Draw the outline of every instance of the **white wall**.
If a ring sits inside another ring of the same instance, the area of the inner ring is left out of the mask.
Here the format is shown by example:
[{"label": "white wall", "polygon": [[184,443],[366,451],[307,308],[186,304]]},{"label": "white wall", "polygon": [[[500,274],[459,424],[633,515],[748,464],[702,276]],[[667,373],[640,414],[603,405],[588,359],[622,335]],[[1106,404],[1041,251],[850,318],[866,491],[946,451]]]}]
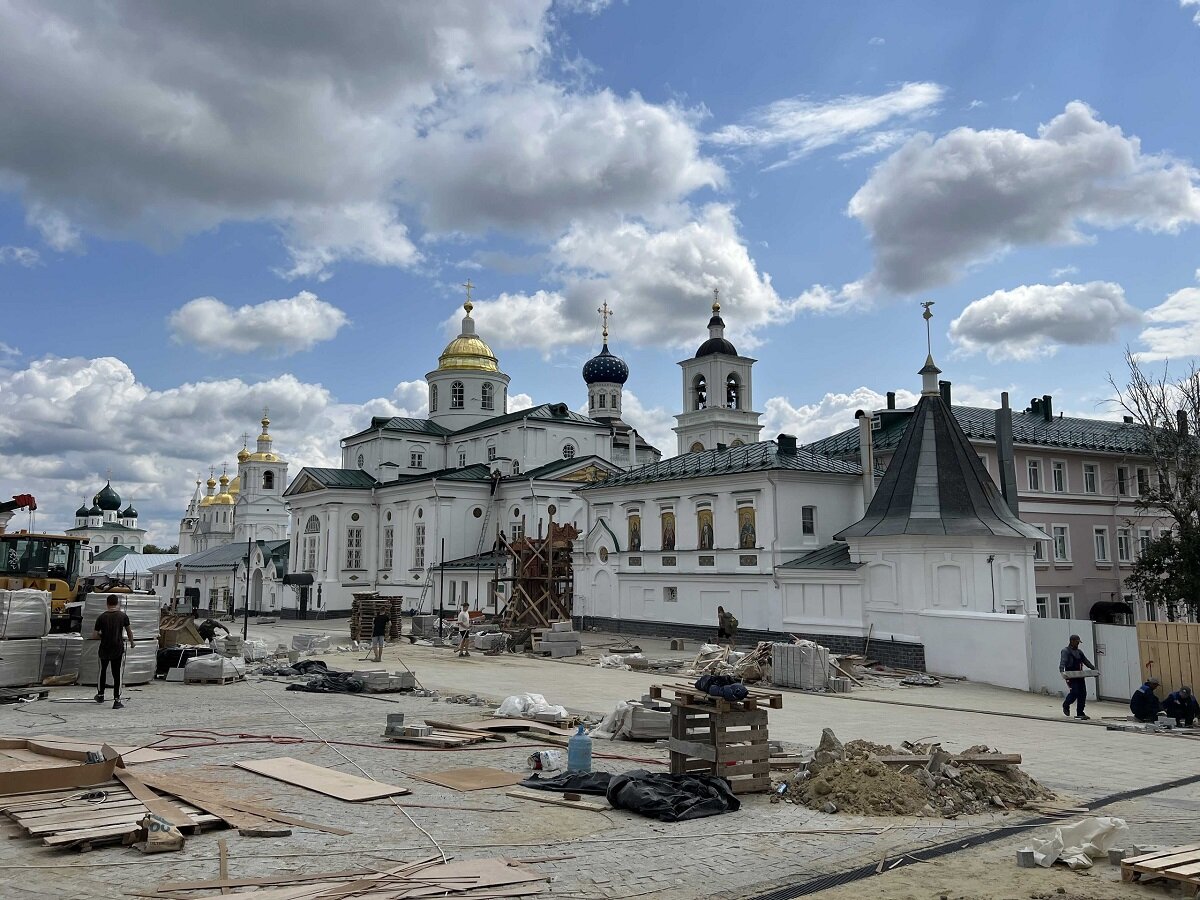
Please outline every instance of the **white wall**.
[{"label": "white wall", "polygon": [[1015,614],[926,610],[919,614],[920,636],[924,644],[926,668],[929,673],[967,677],[972,681],[1022,690],[1030,690],[1030,658],[1031,650],[1030,617]]}]

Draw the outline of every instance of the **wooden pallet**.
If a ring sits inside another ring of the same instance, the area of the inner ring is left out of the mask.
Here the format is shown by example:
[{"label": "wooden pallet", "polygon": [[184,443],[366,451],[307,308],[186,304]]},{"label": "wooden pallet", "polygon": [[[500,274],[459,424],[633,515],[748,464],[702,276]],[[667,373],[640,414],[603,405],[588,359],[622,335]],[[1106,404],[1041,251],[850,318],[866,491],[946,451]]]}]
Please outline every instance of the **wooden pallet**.
[{"label": "wooden pallet", "polygon": [[[653,699],[663,699],[688,705],[713,708],[722,712],[745,710],[755,710],[768,707],[774,709],[783,708],[783,694],[750,687],[748,695],[743,701],[732,701],[710,696],[691,685],[679,684],[650,685],[649,694]],[[664,692],[671,692],[665,696]]]},{"label": "wooden pallet", "polygon": [[241,676],[226,676],[218,678],[185,678],[185,684],[190,685],[226,685],[238,682],[245,679]]},{"label": "wooden pallet", "polygon": [[1191,888],[1193,897],[1200,896],[1200,844],[1191,844],[1157,851],[1125,859],[1121,863],[1122,880],[1126,882],[1148,881],[1159,878],[1178,882]]},{"label": "wooden pallet", "polygon": [[767,711],[763,709],[747,709],[726,711],[677,703],[671,707],[671,736],[667,743],[671,774],[705,774],[726,778],[735,794],[766,792],[770,790],[770,749],[768,739]]},{"label": "wooden pallet", "polygon": [[431,734],[427,736],[383,735],[384,739],[391,742],[430,746],[447,749],[462,747],[495,739],[494,735],[488,734],[467,732],[434,728]]}]

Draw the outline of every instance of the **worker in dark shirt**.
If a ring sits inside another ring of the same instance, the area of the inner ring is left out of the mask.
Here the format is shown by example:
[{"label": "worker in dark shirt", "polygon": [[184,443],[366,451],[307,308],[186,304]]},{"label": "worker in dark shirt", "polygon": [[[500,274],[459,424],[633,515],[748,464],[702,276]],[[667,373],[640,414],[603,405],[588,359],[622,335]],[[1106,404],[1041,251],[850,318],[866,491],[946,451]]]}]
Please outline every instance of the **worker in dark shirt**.
[{"label": "worker in dark shirt", "polygon": [[106,602],[107,610],[97,618],[91,639],[100,641],[98,653],[99,661],[99,677],[95,699],[96,703],[103,703],[108,671],[111,667],[114,690],[114,700],[113,709],[121,709],[125,707],[121,701],[121,677],[125,638],[127,637],[130,649],[134,646],[134,639],[129,618],[126,613],[119,609],[119,598],[115,595],[109,595]]},{"label": "worker in dark shirt", "polygon": [[1137,721],[1145,723],[1156,723],[1161,708],[1161,704],[1154,692],[1158,687],[1160,683],[1157,678],[1151,677],[1140,687],[1133,694],[1130,701],[1130,708]]},{"label": "worker in dark shirt", "polygon": [[1060,654],[1059,670],[1070,689],[1064,699],[1062,707],[1064,715],[1069,716],[1071,703],[1076,702],[1076,719],[1087,720],[1090,718],[1084,712],[1087,694],[1086,680],[1081,677],[1070,677],[1065,673],[1082,671],[1084,666],[1095,671],[1095,666],[1080,648],[1081,640],[1080,635],[1070,635],[1068,646],[1063,648]]},{"label": "worker in dark shirt", "polygon": [[1200,717],[1200,705],[1190,687],[1185,685],[1178,690],[1169,694],[1163,704],[1163,709],[1169,717],[1174,718],[1178,727],[1193,727],[1196,719]]},{"label": "worker in dark shirt", "polygon": [[205,641],[212,641],[215,637],[217,628],[221,630],[228,636],[230,633],[229,629],[222,624],[209,617],[197,627],[197,631]]},{"label": "worker in dark shirt", "polygon": [[381,662],[390,623],[390,616],[388,612],[382,611],[374,615],[372,635],[372,650],[375,662]]}]

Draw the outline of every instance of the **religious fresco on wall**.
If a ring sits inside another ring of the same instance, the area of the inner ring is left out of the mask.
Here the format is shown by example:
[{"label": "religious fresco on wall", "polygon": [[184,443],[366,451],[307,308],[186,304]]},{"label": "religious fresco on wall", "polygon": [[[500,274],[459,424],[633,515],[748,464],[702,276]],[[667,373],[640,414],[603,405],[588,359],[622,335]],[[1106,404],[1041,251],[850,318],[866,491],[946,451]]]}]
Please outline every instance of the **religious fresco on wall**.
[{"label": "religious fresco on wall", "polygon": [[712,550],[714,546],[713,513],[711,509],[702,509],[697,511],[698,535],[698,549],[703,550]]},{"label": "religious fresco on wall", "polygon": [[630,515],[627,520],[628,528],[628,544],[630,552],[641,551],[641,520],[640,515]]},{"label": "religious fresco on wall", "polygon": [[672,512],[663,512],[661,515],[661,549],[665,551],[671,551],[675,550],[676,529],[675,514]]},{"label": "religious fresco on wall", "polygon": [[739,549],[755,549],[756,543],[755,508],[748,506],[738,508],[738,517]]}]

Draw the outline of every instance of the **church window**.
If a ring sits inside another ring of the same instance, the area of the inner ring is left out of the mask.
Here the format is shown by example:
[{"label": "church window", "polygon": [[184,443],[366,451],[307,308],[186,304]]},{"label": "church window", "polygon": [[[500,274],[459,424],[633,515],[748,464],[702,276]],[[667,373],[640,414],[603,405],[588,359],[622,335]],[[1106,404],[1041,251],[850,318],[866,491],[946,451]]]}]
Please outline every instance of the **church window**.
[{"label": "church window", "polygon": [[362,569],[362,527],[349,527],[346,531],[346,544],[345,569]]},{"label": "church window", "polygon": [[424,568],[425,564],[425,523],[416,523],[414,527],[414,546],[413,568]]},{"label": "church window", "polygon": [[490,382],[486,382],[482,385],[481,392],[481,407],[485,410],[494,410],[494,385]]},{"label": "church window", "polygon": [[438,405],[438,388],[436,384],[430,386],[429,393],[429,410],[431,413],[437,411]]},{"label": "church window", "polygon": [[697,441],[693,443],[689,449],[689,452],[700,452],[704,450],[704,447],[702,443]]},{"label": "church window", "polygon": [[382,555],[383,563],[382,568],[386,571],[390,572],[393,567],[394,537],[394,531],[393,527],[389,526],[384,529],[383,540],[383,551]]},{"label": "church window", "polygon": [[619,405],[618,400],[618,395],[615,391],[611,395],[611,407],[614,409],[618,409]]},{"label": "church window", "polygon": [[310,515],[306,521],[305,529],[304,530],[306,534],[316,533],[320,533],[320,523],[319,518],[315,515]]},{"label": "church window", "polygon": [[410,468],[424,468],[424,455],[423,451],[412,451],[410,454]]},{"label": "church window", "polygon": [[744,446],[744,441],[739,438],[732,441],[731,446],[735,447]]},{"label": "church window", "polygon": [[698,410],[706,409],[707,404],[707,386],[705,377],[702,375],[697,375],[693,380],[693,409]]},{"label": "church window", "polygon": [[568,442],[563,446],[562,455],[564,459],[572,459],[576,454],[576,446],[572,443]]},{"label": "church window", "polygon": [[601,392],[598,397],[598,408],[605,409],[607,400],[607,395]]},{"label": "church window", "polygon": [[806,536],[815,536],[816,532],[816,506],[802,506],[802,534]]},{"label": "church window", "polygon": [[320,539],[318,535],[310,535],[305,538],[304,556],[305,560],[304,569],[309,572],[315,572],[317,567],[317,563],[319,543]]},{"label": "church window", "polygon": [[512,474],[516,475],[520,474],[520,465],[518,461],[514,460],[512,463]]},{"label": "church window", "polygon": [[731,409],[738,409],[740,396],[740,382],[736,374],[730,373],[726,380],[726,406]]},{"label": "church window", "polygon": [[487,446],[487,458],[489,462],[496,460],[497,452],[495,446]]},{"label": "church window", "polygon": [[274,473],[271,471],[266,471],[263,475],[263,489],[268,490],[274,490]]},{"label": "church window", "polygon": [[451,398],[450,409],[462,409],[464,406],[464,384],[460,381],[456,381],[451,384]]},{"label": "church window", "polygon": [[458,467],[461,468],[465,467],[467,464],[467,455],[466,451],[459,450],[458,455]]},{"label": "church window", "polygon": [[523,538],[524,534],[524,525],[521,523],[512,523],[510,526],[511,540],[515,542]]},{"label": "church window", "polygon": [[359,454],[357,457],[357,466],[359,469],[363,469],[365,465],[365,458],[363,454]]}]

